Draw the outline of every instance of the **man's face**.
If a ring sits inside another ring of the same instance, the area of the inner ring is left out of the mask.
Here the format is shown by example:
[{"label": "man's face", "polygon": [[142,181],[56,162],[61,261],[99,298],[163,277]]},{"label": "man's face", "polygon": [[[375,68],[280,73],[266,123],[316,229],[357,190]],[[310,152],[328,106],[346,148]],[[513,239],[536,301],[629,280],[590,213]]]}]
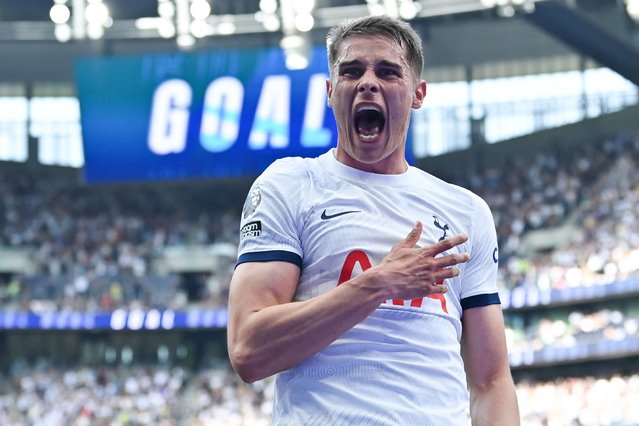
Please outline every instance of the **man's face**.
[{"label": "man's face", "polygon": [[331,71],[331,77],[327,84],[329,106],[333,108],[338,130],[337,159],[347,165],[367,171],[379,173],[402,173],[406,167],[404,150],[411,109],[420,107],[426,93],[426,82],[417,81],[405,58],[404,50],[398,43],[388,38],[379,36],[359,35],[350,37],[343,41],[336,61]]}]

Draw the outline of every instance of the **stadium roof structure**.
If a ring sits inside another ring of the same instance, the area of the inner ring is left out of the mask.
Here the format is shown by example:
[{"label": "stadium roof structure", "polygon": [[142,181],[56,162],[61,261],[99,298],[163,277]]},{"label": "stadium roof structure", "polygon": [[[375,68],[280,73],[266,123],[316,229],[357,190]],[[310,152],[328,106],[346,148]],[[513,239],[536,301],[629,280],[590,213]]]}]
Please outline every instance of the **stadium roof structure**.
[{"label": "stadium roof structure", "polygon": [[574,54],[609,67],[639,85],[639,24],[632,17],[639,0],[177,0],[27,0],[0,2],[0,55],[4,58],[0,73],[0,81],[68,81],[72,79],[71,62],[78,56],[185,50],[278,46],[285,47],[287,42],[323,44],[326,29],[345,18],[380,13],[394,15],[411,21],[424,37],[428,66],[451,67],[490,62]]}]

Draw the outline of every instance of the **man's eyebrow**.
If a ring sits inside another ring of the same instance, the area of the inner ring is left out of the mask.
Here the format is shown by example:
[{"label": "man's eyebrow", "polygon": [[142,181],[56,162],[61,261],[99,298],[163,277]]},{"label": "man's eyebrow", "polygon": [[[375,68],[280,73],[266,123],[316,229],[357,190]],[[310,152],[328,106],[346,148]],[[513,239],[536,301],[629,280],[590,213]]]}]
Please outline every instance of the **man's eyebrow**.
[{"label": "man's eyebrow", "polygon": [[401,64],[392,61],[386,60],[381,60],[379,63],[380,65],[385,66],[396,68],[402,68]]},{"label": "man's eyebrow", "polygon": [[[363,65],[363,61],[357,59],[341,62],[337,64],[339,68],[351,66],[359,66]],[[379,61],[376,65],[378,66],[391,67],[395,68],[400,69],[402,68],[401,64],[388,60],[384,59]]]},{"label": "man's eyebrow", "polygon": [[362,61],[355,59],[354,60],[341,62],[338,65],[339,68],[355,65],[362,65]]}]

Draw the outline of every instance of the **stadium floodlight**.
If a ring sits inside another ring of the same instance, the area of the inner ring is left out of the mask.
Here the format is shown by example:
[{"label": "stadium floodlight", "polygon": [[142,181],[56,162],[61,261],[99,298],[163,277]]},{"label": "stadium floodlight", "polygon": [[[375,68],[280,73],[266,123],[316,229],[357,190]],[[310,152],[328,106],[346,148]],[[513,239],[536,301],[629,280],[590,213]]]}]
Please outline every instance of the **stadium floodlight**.
[{"label": "stadium floodlight", "polygon": [[628,14],[632,19],[638,23],[639,23],[639,0],[626,0],[626,10]]},{"label": "stadium floodlight", "polygon": [[305,36],[296,34],[283,37],[280,42],[280,47],[284,50],[285,56],[285,63],[288,70],[300,70],[308,67],[310,59],[310,50],[309,43]]},{"label": "stadium floodlight", "polygon": [[204,0],[191,0],[190,10],[191,16],[196,20],[205,20],[211,13],[211,7],[208,1]]},{"label": "stadium floodlight", "polygon": [[64,43],[69,41],[72,36],[72,31],[71,27],[68,23],[71,16],[70,10],[66,4],[66,0],[56,0],[56,1],[50,10],[49,15],[53,23],[55,23],[54,36],[60,42]]},{"label": "stadium floodlight", "polygon": [[421,7],[421,3],[414,2],[411,0],[400,0],[399,7],[399,16],[403,19],[407,20],[411,20],[415,18]]},{"label": "stadium floodlight", "polygon": [[500,17],[511,18],[515,15],[515,8],[511,5],[506,5],[498,7],[497,11]]},{"label": "stadium floodlight", "polygon": [[287,69],[292,70],[299,70],[307,68],[309,63],[309,59],[307,55],[303,54],[302,52],[294,51],[286,52],[286,65]]},{"label": "stadium floodlight", "polygon": [[315,4],[314,0],[279,0],[279,9],[278,7],[283,35],[283,37],[280,41],[280,47],[284,50],[286,67],[292,70],[300,70],[308,67],[310,60],[310,48],[308,39],[304,34],[311,30],[316,23],[312,14]]},{"label": "stadium floodlight", "polygon": [[55,26],[54,34],[56,38],[58,41],[63,43],[67,42],[71,39],[72,35],[72,30],[70,26],[70,25],[66,24],[59,24]]},{"label": "stadium floodlight", "polygon": [[67,23],[71,15],[69,8],[65,5],[67,4],[57,3],[52,6],[49,14],[52,21],[57,24],[63,24]]},{"label": "stadium floodlight", "polygon": [[89,0],[85,10],[86,33],[90,39],[99,39],[103,37],[105,27],[110,27],[112,24],[112,20],[108,9],[102,0]]},{"label": "stadium floodlight", "polygon": [[397,0],[383,0],[383,4],[385,9],[386,15],[396,18],[399,17],[399,10],[397,2]]},{"label": "stadium floodlight", "polygon": [[400,16],[398,1],[401,0],[366,0],[368,11],[370,15],[375,16],[387,15],[396,18]]},{"label": "stadium floodlight", "polygon": [[254,14],[254,18],[257,22],[261,23],[264,29],[269,32],[274,32],[279,30],[281,26],[280,19],[277,15],[278,5],[276,0],[260,0],[259,5],[260,10]]},{"label": "stadium floodlight", "polygon": [[236,33],[237,29],[235,23],[233,22],[233,18],[231,15],[227,15],[223,21],[218,24],[217,28],[217,32],[221,35],[231,35]]},{"label": "stadium floodlight", "polygon": [[175,6],[171,1],[167,0],[159,0],[157,9],[158,13],[159,16],[168,19],[173,18],[175,15]]},{"label": "stadium floodlight", "polygon": [[302,48],[305,44],[305,40],[302,36],[298,35],[290,35],[292,36],[287,36],[283,38],[280,42],[280,47],[285,50],[289,50],[298,49]]},{"label": "stadium floodlight", "polygon": [[163,19],[160,23],[157,29],[160,36],[160,37],[168,39],[175,37],[176,33],[176,28],[172,21],[171,20]]},{"label": "stadium floodlight", "polygon": [[212,26],[202,19],[194,19],[190,25],[190,31],[193,36],[199,39],[209,36],[214,34],[214,30]]},{"label": "stadium floodlight", "polygon": [[379,0],[366,0],[367,6],[368,11],[370,15],[377,16],[383,15],[385,13],[384,6],[380,4]]},{"label": "stadium floodlight", "polygon": [[157,29],[160,24],[162,20],[161,18],[149,17],[142,17],[144,18],[139,18],[135,20],[135,27],[140,30],[153,30]]},{"label": "stadium floodlight", "polygon": [[276,13],[278,6],[276,0],[260,0],[259,5],[260,10],[265,13],[268,14],[272,14]]},{"label": "stadium floodlight", "polygon": [[293,4],[294,9],[297,14],[309,14],[314,10],[315,6],[315,1],[313,0],[296,0]]},{"label": "stadium floodlight", "polygon": [[195,43],[195,37],[194,37],[190,34],[181,34],[179,35],[178,35],[176,40],[178,47],[183,48],[188,48],[192,47]]},{"label": "stadium floodlight", "polygon": [[274,15],[270,15],[265,18],[263,23],[264,27],[267,31],[273,32],[278,31],[281,27],[281,23],[278,17]]},{"label": "stadium floodlight", "polygon": [[487,9],[494,9],[499,16],[506,18],[512,18],[518,12],[522,11],[526,13],[533,13],[535,10],[535,2],[538,0],[479,0],[482,6]]},{"label": "stadium floodlight", "polygon": [[295,26],[297,30],[301,32],[305,32],[309,31],[313,28],[314,24],[314,20],[313,16],[309,13],[301,13],[296,15],[295,20]]},{"label": "stadium floodlight", "polygon": [[98,39],[103,37],[105,28],[111,27],[113,21],[110,15],[108,8],[102,0],[54,0],[54,3],[49,12],[52,22],[56,25],[54,33],[57,40],[61,42],[66,42],[73,38],[78,39],[83,39],[87,36],[92,39]]},{"label": "stadium floodlight", "polygon": [[500,11],[498,12],[503,16],[513,16],[515,11],[520,9],[530,13],[535,10],[535,2],[538,0],[480,0],[481,5],[487,9],[491,9],[497,7],[500,9],[506,9],[506,12]]},{"label": "stadium floodlight", "polygon": [[91,1],[87,6],[85,10],[85,18],[88,25],[98,25],[103,26],[108,24],[110,17],[109,11],[105,4],[100,1]]}]

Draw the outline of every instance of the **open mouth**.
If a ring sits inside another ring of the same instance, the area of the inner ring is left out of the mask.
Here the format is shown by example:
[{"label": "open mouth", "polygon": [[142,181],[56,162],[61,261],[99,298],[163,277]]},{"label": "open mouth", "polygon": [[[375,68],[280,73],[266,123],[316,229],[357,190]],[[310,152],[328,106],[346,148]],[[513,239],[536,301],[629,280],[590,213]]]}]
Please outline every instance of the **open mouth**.
[{"label": "open mouth", "polygon": [[363,140],[372,140],[378,137],[384,128],[385,122],[385,118],[382,112],[377,107],[371,106],[363,106],[358,108],[355,114],[354,119],[355,128],[356,128],[359,135]]}]

